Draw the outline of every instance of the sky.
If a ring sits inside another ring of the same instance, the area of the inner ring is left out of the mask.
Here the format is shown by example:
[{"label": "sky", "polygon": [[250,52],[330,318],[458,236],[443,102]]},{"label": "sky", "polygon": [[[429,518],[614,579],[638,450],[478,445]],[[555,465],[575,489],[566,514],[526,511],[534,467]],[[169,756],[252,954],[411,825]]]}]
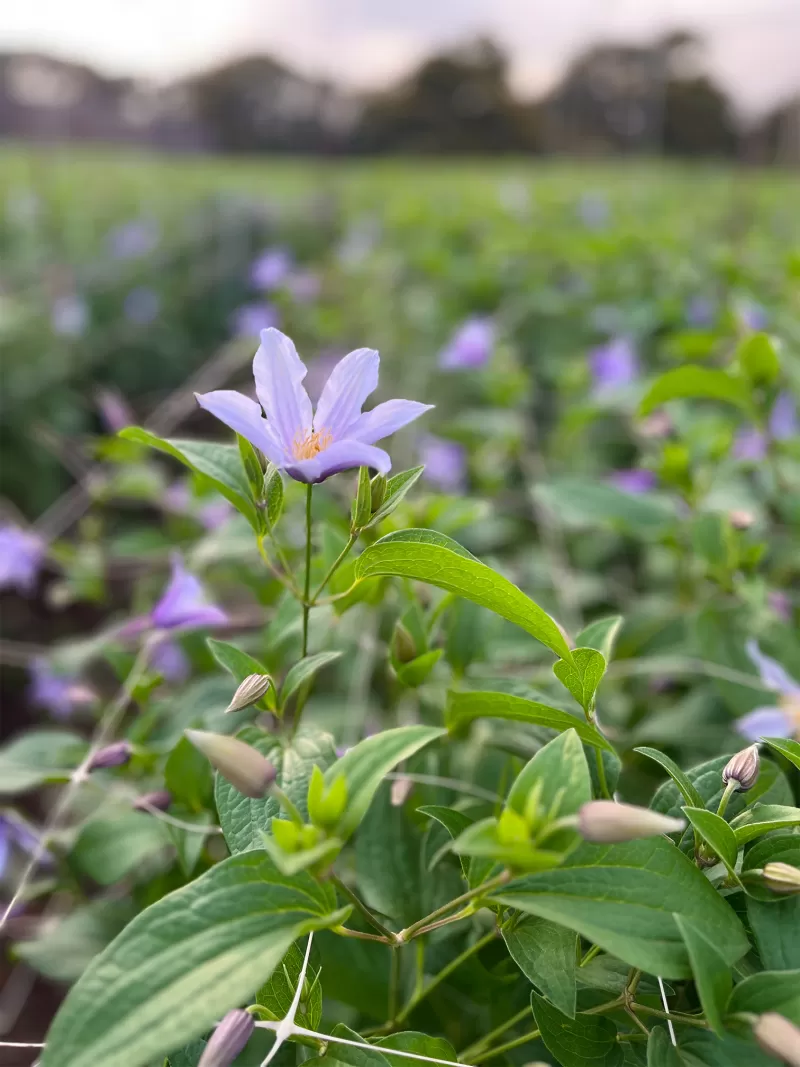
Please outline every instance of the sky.
[{"label": "sky", "polygon": [[698,30],[707,40],[706,64],[745,116],[757,115],[800,88],[800,0],[371,0],[0,0],[0,50],[38,50],[88,63],[107,73],[167,81],[242,54],[266,53],[288,62],[307,75],[325,76],[354,89],[376,88],[404,74],[427,52],[486,32],[509,51],[514,88],[532,96],[552,86],[573,54],[590,43],[606,40],[642,41],[676,27]]}]

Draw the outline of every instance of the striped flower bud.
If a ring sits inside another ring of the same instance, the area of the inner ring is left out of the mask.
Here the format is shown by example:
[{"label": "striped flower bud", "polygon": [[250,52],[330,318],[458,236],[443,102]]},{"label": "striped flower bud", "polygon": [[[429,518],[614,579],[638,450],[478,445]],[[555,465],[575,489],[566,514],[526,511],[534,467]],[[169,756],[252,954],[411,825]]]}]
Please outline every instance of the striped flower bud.
[{"label": "striped flower bud", "polygon": [[229,1067],[244,1048],[253,1032],[255,1024],[254,1016],[242,1009],[237,1009],[228,1012],[215,1030],[201,1056],[198,1067]]},{"label": "striped flower bud", "polygon": [[772,891],[782,894],[800,893],[800,869],[783,862],[770,862],[765,865],[762,875],[765,883]]},{"label": "striped flower bud", "polygon": [[682,830],[686,826],[685,820],[664,815],[641,807],[602,800],[587,802],[581,808],[578,815],[578,830],[587,841],[598,843],[616,843],[674,832]]},{"label": "striped flower bud", "polygon": [[251,674],[244,679],[237,689],[230,703],[226,709],[226,713],[236,712],[255,704],[265,696],[272,683],[270,676],[266,674]]},{"label": "striped flower bud", "polygon": [[224,778],[240,792],[254,799],[262,799],[276,779],[276,768],[253,747],[233,737],[197,730],[187,729],[184,734],[196,748],[203,753]]},{"label": "striped flower bud", "polygon": [[722,780],[727,786],[731,781],[736,782],[737,789],[741,791],[750,790],[759,777],[760,761],[758,746],[754,744],[735,754],[728,762],[722,772]]},{"label": "striped flower bud", "polygon": [[754,1035],[761,1048],[769,1054],[774,1056],[791,1067],[800,1067],[800,1029],[783,1016],[775,1012],[768,1012],[759,1017],[754,1027]]},{"label": "striped flower bud", "polygon": [[166,790],[159,790],[142,795],[134,800],[132,806],[136,810],[141,810],[145,811],[152,808],[163,811],[169,807],[172,801],[172,795]]},{"label": "striped flower bud", "polygon": [[132,747],[129,742],[123,740],[100,748],[94,755],[87,766],[89,771],[117,766],[127,763],[132,753]]}]

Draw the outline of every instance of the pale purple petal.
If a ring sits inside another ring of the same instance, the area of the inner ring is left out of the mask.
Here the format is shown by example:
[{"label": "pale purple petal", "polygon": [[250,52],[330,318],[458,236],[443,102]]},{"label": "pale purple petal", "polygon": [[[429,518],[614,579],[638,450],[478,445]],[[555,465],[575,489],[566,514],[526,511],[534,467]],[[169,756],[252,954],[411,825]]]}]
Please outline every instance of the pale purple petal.
[{"label": "pale purple petal", "polygon": [[788,392],[781,392],[777,398],[770,415],[769,426],[771,436],[776,440],[788,440],[800,435],[800,424],[794,399]]},{"label": "pale purple petal", "polygon": [[282,285],[292,268],[292,257],[286,249],[280,247],[268,248],[258,256],[251,266],[250,279],[253,286],[267,291],[278,288]]},{"label": "pale purple petal", "polygon": [[714,303],[706,297],[700,296],[694,296],[689,302],[686,309],[686,319],[689,324],[694,327],[704,327],[712,325],[715,319],[716,311]]},{"label": "pale purple petal", "polygon": [[290,463],[285,466],[286,472],[295,480],[305,483],[318,483],[339,472],[362,466],[374,468],[381,473],[387,473],[391,468],[391,460],[388,454],[379,448],[355,440],[345,440],[335,442],[313,458]]},{"label": "pale purple petal", "polygon": [[267,416],[272,433],[280,443],[287,457],[292,456],[294,445],[308,436],[312,427],[312,406],[303,384],[307,369],[298,356],[294,343],[286,335],[274,328],[261,331],[261,344],[254,359],[253,368],[258,398]]},{"label": "pale purple petal", "polygon": [[10,844],[8,824],[4,816],[0,814],[0,878],[3,877],[7,864],[10,852]]},{"label": "pale purple petal", "polygon": [[475,316],[465,321],[458,329],[448,344],[439,354],[439,366],[444,369],[473,369],[483,366],[491,357],[495,343],[495,326],[490,318]]},{"label": "pale purple petal", "polygon": [[114,258],[120,260],[134,259],[148,254],[153,251],[159,242],[160,236],[158,225],[154,220],[146,219],[134,219],[112,230],[109,236],[109,251]]},{"label": "pale purple petal", "polygon": [[231,517],[234,510],[227,500],[221,499],[217,499],[201,506],[198,513],[198,517],[201,523],[206,530],[212,531],[216,530],[226,523]]},{"label": "pale purple petal", "polygon": [[200,581],[186,570],[180,556],[175,554],[172,563],[172,576],[169,584],[162,597],[153,610],[151,618],[155,628],[171,630],[227,624],[227,616],[222,610],[209,602]]},{"label": "pale purple petal", "polygon": [[465,448],[459,443],[429,435],[423,439],[420,449],[420,459],[425,466],[424,477],[445,492],[460,492],[464,487],[467,470],[467,458]]},{"label": "pale purple petal", "polygon": [[231,321],[232,332],[236,335],[242,337],[259,337],[261,330],[277,326],[281,317],[276,307],[267,303],[251,303],[239,307],[233,314]]},{"label": "pale purple petal", "polygon": [[765,458],[767,450],[767,439],[756,427],[746,427],[738,431],[734,440],[732,451],[733,457],[739,460],[751,462],[759,462]]},{"label": "pale purple petal", "polygon": [[120,392],[113,388],[104,388],[99,390],[96,395],[98,409],[107,429],[111,433],[116,433],[129,426],[136,424],[135,416]]},{"label": "pale purple petal", "polygon": [[632,494],[644,494],[654,489],[657,481],[655,472],[645,469],[631,469],[614,472],[608,478],[609,483],[624,492]]},{"label": "pale purple petal", "polygon": [[736,731],[747,739],[754,742],[763,737],[780,737],[789,738],[793,736],[794,728],[791,718],[778,707],[762,707],[753,710],[736,721],[735,726]]},{"label": "pale purple petal", "polygon": [[361,415],[361,409],[368,396],[377,388],[380,362],[378,351],[362,348],[351,352],[338,362],[332,371],[322,391],[314,417],[314,427],[317,431],[330,433],[334,441],[350,436],[349,432]]},{"label": "pale purple petal", "polygon": [[392,434],[416,419],[434,406],[408,400],[394,399],[380,404],[370,411],[362,414],[351,428],[348,437],[366,444],[371,444]]},{"label": "pale purple petal", "polygon": [[593,394],[598,397],[631,384],[638,378],[638,361],[636,351],[631,341],[623,337],[619,337],[593,349],[590,355],[590,368],[594,384]]},{"label": "pale purple petal", "polygon": [[191,673],[191,667],[188,657],[182,648],[176,641],[166,638],[157,644],[151,655],[149,666],[163,677],[165,681],[175,684],[180,684],[186,681]]},{"label": "pale purple petal", "polygon": [[785,592],[778,590],[772,590],[767,595],[767,601],[771,609],[777,617],[786,623],[790,623],[792,619],[792,602],[789,596]]},{"label": "pale purple petal", "polygon": [[212,414],[263,452],[271,462],[281,466],[284,459],[284,451],[261,412],[259,405],[254,401],[234,390],[218,390],[203,394],[195,394],[198,403]]},{"label": "pale purple petal", "polygon": [[736,311],[738,317],[741,324],[748,329],[755,331],[759,331],[765,329],[769,320],[769,315],[765,308],[761,305],[754,301],[745,299],[739,302]]},{"label": "pale purple petal", "polygon": [[83,298],[76,294],[70,294],[56,298],[52,306],[51,313],[51,322],[53,331],[57,334],[66,337],[76,337],[85,333],[89,325],[89,308]]},{"label": "pale purple petal", "polygon": [[8,525],[0,528],[0,589],[14,586],[20,593],[31,594],[35,586],[45,553],[45,543],[37,536],[14,525]]},{"label": "pale purple petal", "polygon": [[758,670],[761,680],[766,688],[787,695],[795,696],[800,694],[800,686],[786,671],[779,663],[761,651],[758,644],[754,639],[749,639],[745,647],[748,655]]},{"label": "pale purple petal", "polygon": [[28,694],[32,704],[48,711],[57,718],[65,718],[70,715],[77,704],[87,703],[91,695],[88,689],[81,685],[77,678],[69,675],[57,673],[45,657],[37,657],[30,665],[31,682]]},{"label": "pale purple petal", "polygon": [[294,299],[299,303],[310,303],[317,299],[321,290],[321,280],[318,274],[310,269],[293,272],[287,279],[286,286]]}]

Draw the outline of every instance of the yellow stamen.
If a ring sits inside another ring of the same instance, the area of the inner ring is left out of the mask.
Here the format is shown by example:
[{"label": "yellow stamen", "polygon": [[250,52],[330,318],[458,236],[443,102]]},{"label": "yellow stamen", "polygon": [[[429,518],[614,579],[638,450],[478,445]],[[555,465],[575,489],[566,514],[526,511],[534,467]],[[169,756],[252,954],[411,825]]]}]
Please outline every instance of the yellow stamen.
[{"label": "yellow stamen", "polygon": [[305,438],[298,434],[293,443],[293,455],[296,460],[303,460],[313,458],[332,444],[332,434],[328,431],[322,429],[317,431],[311,431]]},{"label": "yellow stamen", "polygon": [[800,737],[800,696],[792,694],[779,697],[778,704],[787,715],[789,719],[794,725],[794,731],[796,736]]}]

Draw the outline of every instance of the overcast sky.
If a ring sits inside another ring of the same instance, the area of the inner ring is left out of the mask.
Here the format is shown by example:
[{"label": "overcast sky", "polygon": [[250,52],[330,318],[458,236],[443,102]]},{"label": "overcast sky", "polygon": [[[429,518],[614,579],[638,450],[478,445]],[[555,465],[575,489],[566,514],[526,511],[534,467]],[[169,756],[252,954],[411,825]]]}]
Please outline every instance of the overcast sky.
[{"label": "overcast sky", "polygon": [[757,113],[800,88],[800,0],[366,0],[0,0],[0,50],[35,49],[88,62],[107,72],[165,79],[195,71],[238,54],[269,52],[310,74],[326,75],[355,88],[376,87],[401,74],[434,47],[459,41],[480,32],[489,33],[509,50],[515,87],[522,92],[540,92],[555,81],[569,57],[589,42],[606,39],[643,40],[665,30],[678,27],[698,30],[708,39],[708,64],[745,114]]}]

